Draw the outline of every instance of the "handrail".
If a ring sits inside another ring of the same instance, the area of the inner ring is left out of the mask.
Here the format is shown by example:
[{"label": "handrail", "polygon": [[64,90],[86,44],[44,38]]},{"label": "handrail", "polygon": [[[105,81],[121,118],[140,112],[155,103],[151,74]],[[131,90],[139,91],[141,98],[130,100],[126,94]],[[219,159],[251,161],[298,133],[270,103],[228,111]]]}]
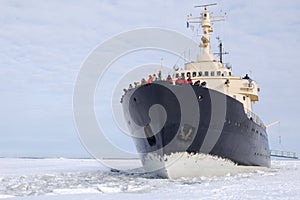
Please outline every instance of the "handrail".
[{"label": "handrail", "polygon": [[295,152],[284,151],[278,150],[271,150],[270,152],[271,156],[275,157],[279,157],[290,158],[298,159],[298,158]]},{"label": "handrail", "polygon": [[260,118],[255,114],[249,110],[245,108],[244,111],[245,109],[245,113],[249,119],[254,121],[254,122],[265,130],[266,130],[266,127]]}]

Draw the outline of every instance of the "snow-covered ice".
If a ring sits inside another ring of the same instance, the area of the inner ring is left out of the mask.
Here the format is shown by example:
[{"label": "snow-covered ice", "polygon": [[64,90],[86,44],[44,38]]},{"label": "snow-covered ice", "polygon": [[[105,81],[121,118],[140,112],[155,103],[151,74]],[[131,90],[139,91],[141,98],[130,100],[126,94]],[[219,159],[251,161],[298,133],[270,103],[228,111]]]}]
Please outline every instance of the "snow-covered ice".
[{"label": "snow-covered ice", "polygon": [[[272,161],[272,167],[267,170],[255,170],[238,173],[228,173],[222,176],[190,178],[182,178],[173,180],[167,179],[162,179],[152,174],[144,173],[139,173],[141,169],[136,169],[125,172],[113,172],[99,163],[98,161],[90,159],[8,159],[2,158],[0,161],[0,199],[40,200],[41,199],[50,200],[73,199],[78,200],[85,199],[89,200],[104,199],[300,199],[300,160],[276,160]],[[141,166],[137,160],[112,160],[113,165],[117,165],[135,168]]]}]

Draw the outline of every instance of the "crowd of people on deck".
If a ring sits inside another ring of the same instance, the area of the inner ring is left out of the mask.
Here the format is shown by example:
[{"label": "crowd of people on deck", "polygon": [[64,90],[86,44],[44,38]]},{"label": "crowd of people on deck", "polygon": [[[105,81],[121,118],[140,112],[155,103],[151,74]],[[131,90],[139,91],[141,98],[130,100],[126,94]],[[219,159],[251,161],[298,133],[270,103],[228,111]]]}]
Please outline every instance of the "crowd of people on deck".
[{"label": "crowd of people on deck", "polygon": [[147,80],[144,78],[141,79],[141,82],[134,82],[134,86],[131,84],[129,84],[128,90],[126,89],[123,90],[126,92],[129,90],[132,90],[133,88],[138,87],[142,85],[151,84],[156,81],[165,81],[173,85],[173,84],[178,85],[188,84],[193,85],[204,87],[206,87],[206,82],[204,81],[200,83],[200,80],[198,80],[193,83],[193,82],[190,75],[189,74],[186,80],[185,76],[180,76],[174,81],[171,76],[172,75],[168,75],[166,79],[162,79],[161,75],[161,71],[159,71],[158,74],[149,75]]},{"label": "crowd of people on deck", "polygon": [[190,75],[189,75],[187,79],[186,80],[184,76],[178,77],[176,81],[175,82],[176,85],[188,84],[193,85],[193,82]]},{"label": "crowd of people on deck", "polygon": [[[165,81],[173,85],[173,84],[178,85],[188,84],[202,87],[206,87],[206,82],[204,81],[200,82],[200,80],[193,82],[191,78],[191,75],[188,75],[186,80],[185,76],[178,76],[178,78],[174,82],[171,76],[169,74],[165,80],[162,79],[162,75],[160,70],[158,73],[158,74],[149,75],[147,80],[144,78],[142,78],[141,82],[134,82],[134,88],[132,84],[129,84],[129,85],[128,89],[123,89],[124,92],[126,93],[126,92],[142,85],[151,84],[155,81]],[[252,80],[247,74],[241,79],[244,79],[249,80],[249,84],[250,84]],[[229,80],[227,79],[225,83],[225,84],[229,84]]]},{"label": "crowd of people on deck", "polygon": [[[161,71],[159,71],[157,77],[156,74],[150,75],[149,76],[147,80],[144,78],[140,81],[142,82],[134,82],[134,87],[138,87],[142,85],[148,84],[152,84],[155,81],[166,81],[171,84],[179,85],[188,84],[197,86],[206,87],[206,82],[204,81],[200,82],[200,80],[198,80],[194,82],[192,81],[191,76],[189,73],[186,80],[185,76],[178,76],[178,78],[174,81],[171,76],[169,74],[165,80],[163,80],[161,75]],[[246,79],[250,81],[252,81],[252,79],[247,74],[241,79]],[[134,89],[133,88],[132,83],[131,85],[130,83],[128,90]],[[227,79],[225,83],[226,84],[228,85],[229,84],[229,80]],[[124,91],[127,91],[125,88]]]},{"label": "crowd of people on deck", "polygon": [[137,87],[139,87],[142,85],[151,84],[156,81],[165,81],[173,85],[173,84],[178,85],[188,84],[202,87],[206,87],[206,82],[204,81],[200,82],[200,80],[193,82],[190,75],[189,74],[186,80],[185,76],[180,76],[174,81],[171,76],[172,75],[168,75],[166,79],[162,79],[161,72],[160,70],[158,73],[158,74],[149,75],[147,80],[144,78],[141,79],[141,82],[134,82],[134,85],[130,84],[129,85],[128,89],[126,89],[124,88],[123,90],[125,94],[122,96],[121,101],[122,103],[123,96],[129,91]]}]

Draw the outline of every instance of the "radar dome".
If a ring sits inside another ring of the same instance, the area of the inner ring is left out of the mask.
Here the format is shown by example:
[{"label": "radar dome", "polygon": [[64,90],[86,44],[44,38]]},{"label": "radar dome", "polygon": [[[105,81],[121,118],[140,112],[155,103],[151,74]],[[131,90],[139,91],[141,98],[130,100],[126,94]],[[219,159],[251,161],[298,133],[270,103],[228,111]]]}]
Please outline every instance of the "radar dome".
[{"label": "radar dome", "polygon": [[232,68],[232,64],[230,63],[226,63],[226,67],[227,69],[231,69]]},{"label": "radar dome", "polygon": [[179,70],[179,68],[177,64],[176,63],[173,67],[174,70],[177,71]]}]

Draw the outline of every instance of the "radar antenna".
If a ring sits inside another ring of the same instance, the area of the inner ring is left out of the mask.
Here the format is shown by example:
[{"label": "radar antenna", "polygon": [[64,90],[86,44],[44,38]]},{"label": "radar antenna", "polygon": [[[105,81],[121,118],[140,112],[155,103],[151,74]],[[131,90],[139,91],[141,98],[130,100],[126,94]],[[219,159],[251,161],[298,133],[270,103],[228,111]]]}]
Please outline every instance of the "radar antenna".
[{"label": "radar antenna", "polygon": [[199,8],[204,7],[206,10],[206,7],[213,6],[217,5],[217,3],[213,3],[211,4],[206,4],[194,6],[195,8]]}]

